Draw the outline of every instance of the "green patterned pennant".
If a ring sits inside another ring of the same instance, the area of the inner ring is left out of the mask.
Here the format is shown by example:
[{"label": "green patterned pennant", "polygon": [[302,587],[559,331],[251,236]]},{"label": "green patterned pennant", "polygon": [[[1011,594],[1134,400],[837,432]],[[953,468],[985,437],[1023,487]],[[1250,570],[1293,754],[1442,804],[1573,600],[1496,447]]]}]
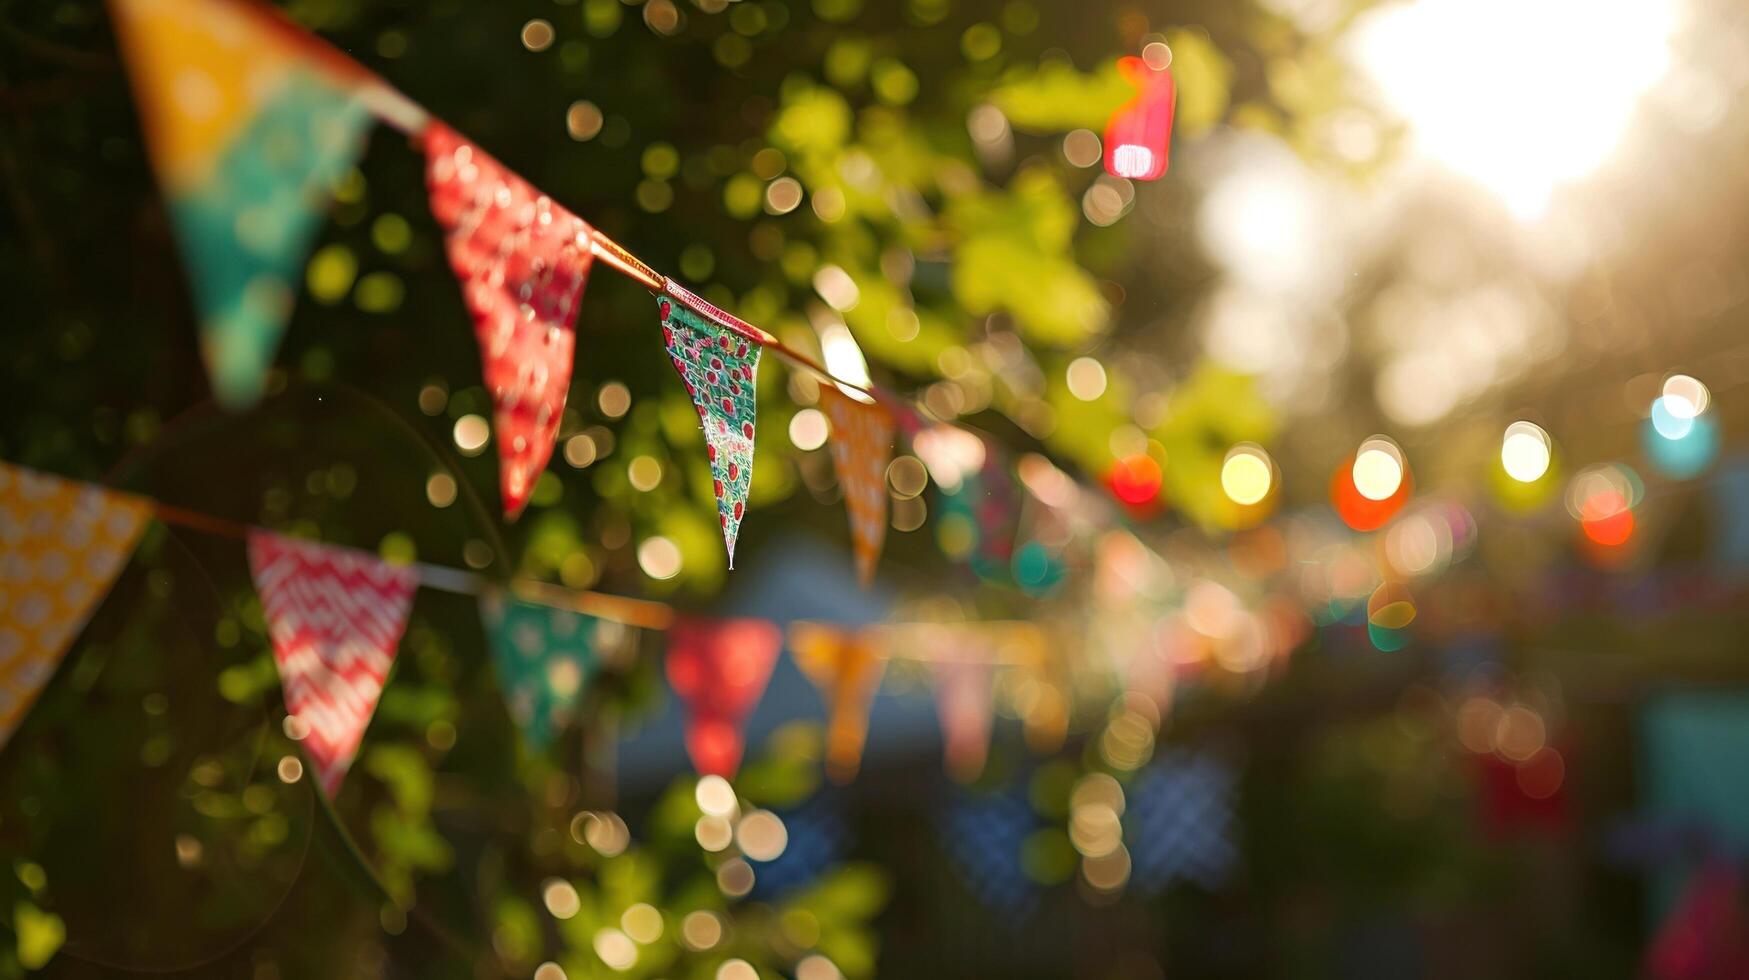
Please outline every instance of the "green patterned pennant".
[{"label": "green patterned pennant", "polygon": [[760,347],[747,336],[752,328],[737,329],[728,322],[732,318],[670,282],[667,296],[658,298],[665,346],[693,401],[703,428],[722,528],[732,569],[735,546],[750,486],[753,458],[756,407],[755,382]]},{"label": "green patterned pennant", "polygon": [[575,707],[598,661],[596,632],[600,622],[593,617],[549,606],[518,601],[491,593],[481,599],[481,615],[494,655],[501,685],[510,712],[532,750],[543,751],[572,718]]}]

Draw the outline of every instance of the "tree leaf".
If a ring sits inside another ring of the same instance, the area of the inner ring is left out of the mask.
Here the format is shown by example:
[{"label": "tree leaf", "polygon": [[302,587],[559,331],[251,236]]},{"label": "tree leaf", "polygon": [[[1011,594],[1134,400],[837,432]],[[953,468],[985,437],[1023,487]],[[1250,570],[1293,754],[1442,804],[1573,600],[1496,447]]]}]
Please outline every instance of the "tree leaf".
[{"label": "tree leaf", "polygon": [[1014,127],[1028,132],[1047,133],[1083,128],[1102,131],[1111,114],[1137,93],[1119,72],[1115,60],[1105,62],[1092,72],[1083,74],[1066,61],[1054,59],[1042,63],[1035,69],[1013,71],[992,94],[991,101],[1002,110]]}]

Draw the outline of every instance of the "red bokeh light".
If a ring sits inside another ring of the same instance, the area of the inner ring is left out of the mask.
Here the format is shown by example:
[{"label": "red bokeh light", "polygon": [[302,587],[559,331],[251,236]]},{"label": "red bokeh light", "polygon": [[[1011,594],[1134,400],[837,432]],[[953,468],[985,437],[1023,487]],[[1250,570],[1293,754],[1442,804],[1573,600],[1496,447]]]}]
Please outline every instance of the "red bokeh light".
[{"label": "red bokeh light", "polygon": [[1145,454],[1134,454],[1118,459],[1107,475],[1107,486],[1118,500],[1133,507],[1147,504],[1156,500],[1162,487],[1163,475],[1160,465],[1151,457]]},{"label": "red bokeh light", "polygon": [[1608,547],[1624,545],[1631,538],[1635,525],[1633,512],[1619,494],[1613,492],[1597,493],[1585,501],[1580,508],[1582,514],[1581,527],[1586,537],[1596,544]]},{"label": "red bokeh light", "polygon": [[1376,530],[1390,521],[1404,506],[1412,494],[1414,481],[1408,467],[1404,464],[1401,482],[1393,494],[1382,500],[1372,500],[1362,495],[1355,484],[1353,476],[1355,457],[1351,454],[1337,469],[1332,478],[1330,490],[1331,503],[1343,521],[1353,530],[1365,532]]}]

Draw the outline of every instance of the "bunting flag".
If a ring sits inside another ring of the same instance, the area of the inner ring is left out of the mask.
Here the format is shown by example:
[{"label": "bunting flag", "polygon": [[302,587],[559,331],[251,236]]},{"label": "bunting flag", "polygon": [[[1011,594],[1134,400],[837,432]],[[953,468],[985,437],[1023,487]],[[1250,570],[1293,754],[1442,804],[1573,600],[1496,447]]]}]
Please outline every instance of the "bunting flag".
[{"label": "bunting flag", "polygon": [[132,552],[150,513],[150,504],[138,498],[0,463],[0,748],[4,746]]},{"label": "bunting flag", "polygon": [[785,830],[786,843],[780,854],[768,861],[748,858],[755,870],[754,886],[750,897],[757,901],[778,902],[812,884],[827,872],[844,861],[850,844],[850,831],[844,813],[844,801],[838,792],[823,789],[798,806],[776,812]]},{"label": "bunting flag", "polygon": [[1176,98],[1175,80],[1169,66],[1155,68],[1142,58],[1128,56],[1118,59],[1118,70],[1137,91],[1136,96],[1113,113],[1106,126],[1104,142],[1104,167],[1114,177],[1146,181],[1158,179],[1167,170]]},{"label": "bunting flag", "polygon": [[695,767],[701,775],[713,774],[731,778],[739,767],[744,747],[742,726],[766,688],[783,639],[777,627],[769,621],[751,618],[725,620],[677,619],[669,629],[666,672],[671,686],[687,705],[685,744]]},{"label": "bunting flag", "polygon": [[329,192],[361,153],[369,115],[354,96],[364,71],[262,8],[232,0],[111,0],[111,7],[142,115],[148,150],[179,240],[201,317],[203,353],[218,400],[230,407],[246,407],[257,400],[297,292],[303,261],[329,199]]},{"label": "bunting flag", "polygon": [[944,745],[944,764],[949,775],[961,783],[973,782],[982,772],[987,758],[992,724],[992,698],[993,664],[987,659],[945,659],[932,659],[930,666],[934,679],[937,711]]},{"label": "bunting flag", "polygon": [[872,582],[887,527],[888,498],[885,475],[893,454],[895,424],[890,414],[878,404],[863,402],[828,383],[821,386],[821,404],[830,422],[833,459],[849,515],[854,554],[859,577],[865,588]]},{"label": "bunting flag", "polygon": [[665,346],[700,416],[730,567],[751,481],[756,414],[755,383],[760,346],[750,328],[670,281],[658,301]]},{"label": "bunting flag", "polygon": [[1124,819],[1132,862],[1132,882],[1144,894],[1158,894],[1175,880],[1187,880],[1209,889],[1217,888],[1229,878],[1237,864],[1238,852],[1233,836],[1233,798],[1236,776],[1231,767],[1210,751],[1192,753],[1180,749],[1146,770],[1130,791]]},{"label": "bunting flag", "polygon": [[1027,873],[1022,854],[1028,838],[1038,829],[1038,818],[1026,798],[1011,792],[979,792],[955,786],[938,812],[937,821],[941,840],[952,865],[969,891],[990,910],[999,914],[1011,926],[1033,914],[1039,902],[1039,887]]},{"label": "bunting flag", "polygon": [[486,386],[493,399],[502,499],[506,518],[514,519],[525,506],[535,482],[551,457],[572,377],[575,346],[574,324],[592,260],[589,226],[443,124],[431,124],[424,135],[431,209],[445,233],[448,255],[474,322]]},{"label": "bunting flag", "polygon": [[492,592],[481,599],[481,616],[493,651],[499,679],[511,714],[530,746],[540,752],[570,723],[577,703],[599,661],[596,631],[600,622],[593,617],[545,605],[520,602]]},{"label": "bunting flag", "polygon": [[260,530],[250,530],[247,541],[248,558],[267,621],[289,714],[301,724],[303,746],[323,790],[331,797],[338,791],[371,719],[408,618],[417,578],[412,568],[389,566],[368,553],[286,538]]},{"label": "bunting flag", "polygon": [[887,662],[866,631],[847,630],[819,623],[797,622],[790,627],[790,648],[798,666],[820,689],[828,705],[826,761],[828,774],[837,782],[846,782],[854,777],[859,767],[867,733],[870,701],[877,690]]}]

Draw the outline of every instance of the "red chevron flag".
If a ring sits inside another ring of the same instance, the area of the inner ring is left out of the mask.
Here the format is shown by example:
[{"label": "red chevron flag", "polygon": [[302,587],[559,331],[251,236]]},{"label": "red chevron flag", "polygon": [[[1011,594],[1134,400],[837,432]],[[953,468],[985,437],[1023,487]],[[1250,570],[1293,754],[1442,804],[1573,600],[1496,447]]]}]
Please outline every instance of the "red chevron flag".
[{"label": "red chevron flag", "polygon": [[254,581],[263,603],[288,711],[304,732],[302,744],[325,793],[334,796],[353,760],[375,708],[407,621],[417,578],[412,569],[389,566],[368,553],[295,540],[256,530],[248,536],[248,555]]},{"label": "red chevron flag", "polygon": [[445,231],[448,256],[474,320],[486,386],[493,396],[502,501],[507,519],[520,513],[551,456],[572,377],[575,342],[574,325],[592,259],[587,224],[445,126],[434,123],[424,136],[431,209]]}]

